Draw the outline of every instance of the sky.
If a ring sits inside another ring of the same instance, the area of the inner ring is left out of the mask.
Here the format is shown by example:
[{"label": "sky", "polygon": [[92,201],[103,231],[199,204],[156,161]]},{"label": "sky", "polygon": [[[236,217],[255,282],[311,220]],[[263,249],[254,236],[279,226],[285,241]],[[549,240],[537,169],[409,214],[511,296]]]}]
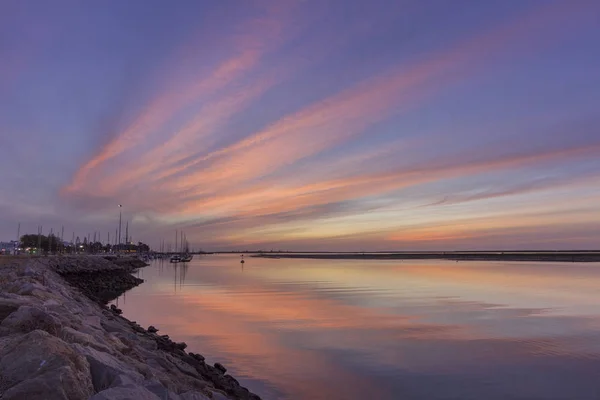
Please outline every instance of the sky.
[{"label": "sky", "polygon": [[174,243],[176,230],[183,231],[193,247],[208,250],[259,249],[338,251],[532,249],[600,249],[600,3],[596,1],[509,0],[500,2],[469,0],[274,0],[168,1],[144,0],[89,2],[3,0],[0,4],[0,240],[10,240],[26,232],[65,230],[65,239],[92,234],[113,241],[121,207],[123,223],[129,222],[133,241]]}]

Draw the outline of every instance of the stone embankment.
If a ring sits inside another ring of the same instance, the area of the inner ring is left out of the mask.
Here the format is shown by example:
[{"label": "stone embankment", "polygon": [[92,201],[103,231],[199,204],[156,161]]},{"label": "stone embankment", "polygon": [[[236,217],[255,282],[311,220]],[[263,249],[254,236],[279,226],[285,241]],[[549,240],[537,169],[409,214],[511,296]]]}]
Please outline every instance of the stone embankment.
[{"label": "stone embankment", "polygon": [[107,301],[143,281],[130,275],[131,271],[146,264],[131,258],[108,259],[96,256],[0,259],[0,400],[27,400],[81,399],[102,400],[152,400],[261,399],[238,383],[221,364],[209,365],[201,355],[185,352],[186,343],[176,343],[153,327],[146,329],[122,317],[119,308],[106,306]]}]

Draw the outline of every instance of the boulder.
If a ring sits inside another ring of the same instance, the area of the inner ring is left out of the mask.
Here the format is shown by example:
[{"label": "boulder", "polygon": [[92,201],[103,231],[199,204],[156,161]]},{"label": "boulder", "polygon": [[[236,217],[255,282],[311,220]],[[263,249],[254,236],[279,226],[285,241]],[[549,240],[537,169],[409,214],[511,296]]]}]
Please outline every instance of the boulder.
[{"label": "boulder", "polygon": [[[90,400],[159,400],[164,400],[165,398],[157,395],[132,379],[127,375],[118,375],[113,381],[112,386],[94,395]],[[177,396],[171,400],[180,400]]]},{"label": "boulder", "polygon": [[85,356],[89,364],[93,386],[97,393],[113,386],[115,379],[121,376],[125,376],[135,383],[140,383],[145,379],[142,375],[115,357],[107,353],[101,352],[89,347],[85,347],[79,344],[71,345],[76,351]]},{"label": "boulder", "polygon": [[61,307],[61,305],[57,300],[53,299],[48,299],[50,300],[46,300],[43,304],[44,307],[48,307],[52,308],[57,307]]},{"label": "boulder", "polygon": [[220,373],[224,374],[228,371],[227,370],[223,365],[219,363],[215,363],[214,366]]},{"label": "boulder", "polygon": [[155,333],[158,332],[158,329],[153,326],[149,326],[147,330],[147,331],[151,333]]},{"label": "boulder", "polygon": [[114,320],[109,320],[101,321],[101,327],[106,331],[112,333],[119,333],[117,332],[126,333],[131,333],[131,331],[130,327],[124,324],[117,320],[113,319]]},{"label": "boulder", "polygon": [[106,344],[101,342],[100,339],[96,338],[90,334],[84,333],[70,327],[62,327],[61,329],[60,336],[65,342],[70,343],[76,343],[88,346],[102,352],[111,354],[115,352]]},{"label": "boulder", "polygon": [[198,372],[194,367],[187,363],[181,360],[176,357],[173,357],[169,355],[166,355],[166,359],[170,362],[182,373],[189,376],[200,379],[200,375]]},{"label": "boulder", "polygon": [[178,342],[177,344],[176,342],[176,347],[181,350],[185,350],[187,348],[187,344],[184,342]]},{"label": "boulder", "polygon": [[0,325],[1,326],[13,332],[22,332],[26,333],[36,330],[43,330],[53,335],[57,334],[60,328],[60,323],[57,318],[42,309],[32,306],[21,306],[18,310],[12,313],[4,319]]},{"label": "boulder", "polygon": [[[45,399],[68,399],[72,400],[88,398],[93,392],[89,365],[85,358],[75,352],[63,341],[41,330],[35,330],[22,336],[3,346],[0,356],[0,375],[5,392],[2,399],[26,399],[30,400]],[[62,383],[57,385],[57,381]]]},{"label": "boulder", "polygon": [[40,297],[39,294],[41,292],[45,292],[48,290],[43,286],[35,282],[24,282],[20,287],[17,292],[20,295],[30,296],[35,295],[36,297]]},{"label": "boulder", "polygon": [[[3,400],[20,400],[24,399],[31,400],[60,400],[64,399],[75,400],[86,398],[81,396],[89,396],[91,393],[79,391],[74,391],[73,388],[76,388],[78,383],[73,377],[73,370],[69,367],[65,366],[47,372],[30,379],[23,381],[7,390],[2,397]],[[59,386],[56,382],[60,382]]]},{"label": "boulder", "polygon": [[126,387],[120,387],[110,388],[102,391],[89,398],[89,400],[164,400],[159,397],[145,388],[141,386],[130,386]]},{"label": "boulder", "polygon": [[20,271],[20,275],[30,277],[36,276],[38,275],[38,271],[37,271],[30,266],[25,266],[25,268],[24,269]]},{"label": "boulder", "polygon": [[24,302],[16,299],[8,298],[0,298],[0,323],[7,317],[14,312],[18,310],[21,306],[25,304]]},{"label": "boulder", "polygon": [[159,382],[149,382],[144,387],[162,400],[181,400],[180,396],[170,391],[164,386]]},{"label": "boulder", "polygon": [[200,362],[204,362],[205,361],[205,357],[200,354],[198,354],[190,352],[189,355],[194,358]]},{"label": "boulder", "polygon": [[133,345],[131,341],[131,336],[136,337],[132,334],[126,335],[128,334],[117,333],[115,334],[111,333],[107,333],[104,337],[108,345],[115,350],[122,353],[130,349]]},{"label": "boulder", "polygon": [[[199,392],[195,391],[187,391],[189,392],[182,393],[180,396],[181,400],[211,400],[209,397]],[[213,396],[212,400],[219,399],[218,398]],[[222,399],[226,400],[227,398],[226,397],[222,397]]]}]

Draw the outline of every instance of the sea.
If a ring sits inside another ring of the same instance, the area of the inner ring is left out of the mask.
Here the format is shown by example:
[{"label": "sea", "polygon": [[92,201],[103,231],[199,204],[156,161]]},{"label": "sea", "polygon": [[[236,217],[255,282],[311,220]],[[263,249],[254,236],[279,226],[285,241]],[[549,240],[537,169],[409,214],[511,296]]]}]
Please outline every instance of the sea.
[{"label": "sea", "polygon": [[236,255],[196,255],[190,263],[171,264],[168,260],[157,260],[134,273],[146,281],[114,301],[124,312],[124,316],[146,327],[152,325],[175,341],[188,343],[188,351],[203,354],[209,363],[220,362],[242,384],[265,399],[426,400],[575,400],[600,399],[600,263],[569,263],[423,260],[363,260],[267,259]]}]

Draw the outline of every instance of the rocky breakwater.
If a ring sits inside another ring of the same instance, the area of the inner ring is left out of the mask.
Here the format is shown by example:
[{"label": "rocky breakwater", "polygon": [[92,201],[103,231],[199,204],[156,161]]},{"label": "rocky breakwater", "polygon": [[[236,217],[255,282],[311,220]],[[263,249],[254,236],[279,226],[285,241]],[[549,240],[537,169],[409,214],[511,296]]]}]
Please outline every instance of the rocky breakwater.
[{"label": "rocky breakwater", "polygon": [[85,256],[83,257],[58,257],[45,260],[46,264],[60,275],[73,286],[78,288],[91,299],[105,304],[119,296],[126,291],[142,283],[143,280],[133,276],[130,272],[148,265],[135,257],[97,256]]},{"label": "rocky breakwater", "polygon": [[[106,307],[99,295],[103,281],[115,289],[115,279],[99,278],[100,274],[119,278],[133,269],[135,261],[109,260],[98,256],[4,260],[0,267],[0,400],[22,399],[37,400],[70,399],[113,400],[152,400],[261,399],[243,387],[232,377],[226,374],[226,368],[219,364],[209,365],[201,355],[185,352],[186,343],[176,343],[166,335],[160,335],[156,328],[144,329],[136,323],[123,318],[116,307]],[[91,285],[86,278],[94,281]]]}]

